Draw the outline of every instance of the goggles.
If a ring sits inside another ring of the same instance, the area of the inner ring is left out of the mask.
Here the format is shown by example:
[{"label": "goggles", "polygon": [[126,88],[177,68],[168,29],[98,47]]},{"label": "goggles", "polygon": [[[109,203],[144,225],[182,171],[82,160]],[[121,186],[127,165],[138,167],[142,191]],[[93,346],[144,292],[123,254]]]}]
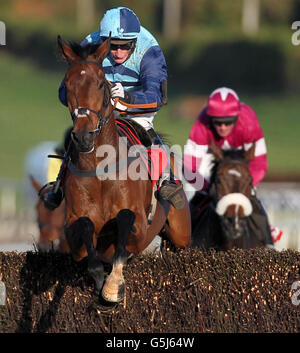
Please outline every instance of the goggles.
[{"label": "goggles", "polygon": [[212,123],[215,124],[213,125],[220,126],[222,125],[229,126],[233,124],[235,123],[233,122],[223,122],[217,121]]},{"label": "goggles", "polygon": [[133,42],[128,42],[130,43],[120,44],[115,44],[111,43],[110,45],[110,49],[113,50],[119,50],[117,49],[126,50],[131,50],[133,47]]},{"label": "goggles", "polygon": [[[134,50],[136,42],[136,39],[126,40],[124,40],[112,38],[111,41],[110,46],[110,50],[119,50],[117,49],[126,50]],[[109,38],[105,37],[101,37],[101,38],[103,42],[107,39]]]},{"label": "goggles", "polygon": [[233,117],[211,117],[212,124],[217,125],[215,126],[220,126],[224,124],[225,126],[229,126],[236,123],[237,119],[237,116]]}]

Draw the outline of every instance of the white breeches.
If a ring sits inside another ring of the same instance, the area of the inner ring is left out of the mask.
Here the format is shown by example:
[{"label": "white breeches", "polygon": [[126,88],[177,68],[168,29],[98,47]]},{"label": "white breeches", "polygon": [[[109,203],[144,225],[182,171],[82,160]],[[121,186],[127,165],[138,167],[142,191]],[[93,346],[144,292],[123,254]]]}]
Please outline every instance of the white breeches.
[{"label": "white breeches", "polygon": [[135,121],[139,124],[147,131],[152,128],[153,128],[153,122],[154,116],[156,114],[152,114],[154,115],[144,117],[143,116],[130,118],[130,119]]}]

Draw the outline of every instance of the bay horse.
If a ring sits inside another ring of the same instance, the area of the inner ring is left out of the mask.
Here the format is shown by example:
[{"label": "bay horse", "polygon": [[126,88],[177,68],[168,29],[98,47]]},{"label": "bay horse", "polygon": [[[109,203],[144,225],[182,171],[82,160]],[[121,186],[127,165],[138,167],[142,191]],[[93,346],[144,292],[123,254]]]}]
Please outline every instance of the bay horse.
[{"label": "bay horse", "polygon": [[32,148],[27,154],[25,162],[25,168],[26,180],[25,189],[28,202],[35,202],[36,219],[39,231],[37,243],[37,249],[40,251],[48,251],[53,250],[65,253],[69,253],[69,249],[64,234],[65,208],[65,201],[63,200],[60,206],[52,211],[45,207],[42,197],[49,190],[42,186],[47,182],[46,186],[52,183],[48,183],[54,181],[58,173],[61,162],[63,156],[70,141],[72,128],[68,127],[64,133],[63,139],[61,143],[54,141],[45,141]]},{"label": "bay horse", "polygon": [[[117,303],[123,300],[125,295],[125,282],[123,274],[123,268],[129,256],[140,254],[163,229],[176,248],[183,248],[189,245],[191,234],[191,224],[189,206],[183,190],[182,191],[187,203],[183,209],[177,210],[163,200],[158,200],[152,223],[148,224],[148,218],[152,197],[152,181],[148,178],[131,178],[128,170],[133,167],[128,157],[126,167],[121,168],[119,158],[127,147],[120,139],[110,95],[109,84],[105,77],[102,65],[104,59],[110,52],[110,38],[100,45],[90,45],[83,47],[75,43],[66,43],[58,35],[58,45],[61,56],[69,64],[65,77],[68,107],[73,121],[71,156],[63,183],[66,206],[65,234],[74,260],[79,261],[87,257],[88,271],[95,283],[95,291],[99,298],[111,303]],[[99,176],[97,168],[107,158],[116,173],[116,178]],[[104,281],[103,263],[109,263],[113,266],[110,273]],[[101,154],[102,148],[107,148],[107,154]]]},{"label": "bay horse", "polygon": [[[42,199],[38,197],[38,200],[35,206],[38,226],[39,230],[39,235],[37,245],[38,251],[44,251],[57,250],[63,253],[67,253],[70,251],[65,239],[64,234],[65,208],[65,201],[63,200],[59,207],[54,210],[50,210],[46,208]],[[37,195],[42,188],[42,185],[37,182],[33,176],[29,176],[32,185],[36,191]],[[41,192],[43,193],[46,192],[46,189]]]},{"label": "bay horse", "polygon": [[24,195],[26,204],[34,207],[37,226],[39,231],[36,242],[36,246],[39,251],[61,250],[61,244],[60,240],[62,235],[64,232],[64,206],[59,207],[53,213],[45,207],[43,202],[39,197],[39,191],[45,183],[51,179],[55,180],[56,176],[60,166],[60,161],[57,159],[53,160],[48,158],[48,154],[63,154],[62,147],[55,141],[43,141],[33,147],[27,152],[24,163],[24,172],[25,176],[24,183]]},{"label": "bay horse", "polygon": [[255,148],[255,142],[247,151],[236,149],[223,150],[212,142],[210,147],[215,159],[210,183],[210,187],[207,195],[197,192],[191,200],[190,204],[192,224],[192,245],[204,249],[209,249],[228,250],[234,248],[238,248],[247,249],[257,247],[261,247],[265,245],[256,232],[251,224],[251,215],[253,211],[253,197],[251,196],[252,186],[252,177],[249,168],[249,162],[254,158]]}]

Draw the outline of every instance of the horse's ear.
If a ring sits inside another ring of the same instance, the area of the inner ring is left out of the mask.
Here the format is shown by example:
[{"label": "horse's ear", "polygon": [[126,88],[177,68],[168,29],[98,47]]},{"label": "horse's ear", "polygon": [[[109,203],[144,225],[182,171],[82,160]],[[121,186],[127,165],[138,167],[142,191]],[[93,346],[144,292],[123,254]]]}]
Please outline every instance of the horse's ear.
[{"label": "horse's ear", "polygon": [[213,141],[212,139],[210,142],[210,147],[213,154],[215,158],[216,162],[218,162],[223,159],[223,153],[222,149],[217,146]]},{"label": "horse's ear", "polygon": [[99,63],[102,63],[103,61],[108,55],[110,51],[110,49],[111,35],[99,46],[94,55],[96,59]]},{"label": "horse's ear", "polygon": [[38,193],[39,191],[42,187],[33,177],[32,175],[29,175],[30,180],[32,185],[35,189]]},{"label": "horse's ear", "polygon": [[255,155],[256,143],[256,141],[254,141],[251,147],[246,151],[245,152],[245,158],[248,163],[252,161]]},{"label": "horse's ear", "polygon": [[63,59],[69,63],[73,62],[79,59],[78,58],[78,57],[71,48],[71,47],[66,44],[60,35],[58,35],[57,40],[59,51],[60,54]]}]

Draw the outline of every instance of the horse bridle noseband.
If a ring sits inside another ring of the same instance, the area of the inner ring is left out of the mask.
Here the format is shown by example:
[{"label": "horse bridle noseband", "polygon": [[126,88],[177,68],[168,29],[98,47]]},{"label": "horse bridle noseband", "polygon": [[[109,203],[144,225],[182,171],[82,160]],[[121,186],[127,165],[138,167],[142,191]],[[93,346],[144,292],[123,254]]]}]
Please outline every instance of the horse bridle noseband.
[{"label": "horse bridle noseband", "polygon": [[[101,131],[103,126],[105,126],[111,117],[113,112],[113,109],[112,112],[105,118],[103,118],[102,109],[100,110],[102,111],[96,111],[90,108],[80,107],[77,108],[76,107],[72,113],[71,111],[71,116],[74,123],[75,123],[78,118],[84,117],[88,117],[89,120],[92,124],[91,116],[90,118],[90,113],[91,113],[95,114],[98,118],[98,123],[97,128],[90,132],[94,132],[97,136]],[[69,66],[69,71],[74,65],[89,64],[96,65],[102,69],[102,65],[99,63],[95,61],[83,60],[84,61],[79,61],[71,63]],[[100,83],[99,88],[100,89],[105,88],[109,89],[109,85],[108,81],[104,78],[104,80]],[[109,102],[107,98],[106,93],[107,92],[105,89],[104,94],[104,103],[101,108],[107,108]]]}]

